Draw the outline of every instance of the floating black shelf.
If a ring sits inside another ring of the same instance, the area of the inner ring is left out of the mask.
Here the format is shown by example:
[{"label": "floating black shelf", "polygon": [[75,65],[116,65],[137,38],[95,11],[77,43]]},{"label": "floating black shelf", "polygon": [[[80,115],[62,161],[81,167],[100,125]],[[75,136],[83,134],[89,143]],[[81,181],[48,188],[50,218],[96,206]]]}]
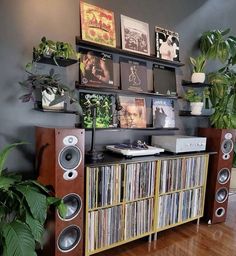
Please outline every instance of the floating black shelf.
[{"label": "floating black shelf", "polygon": [[34,110],[42,112],[54,113],[58,113],[71,114],[75,114],[79,113],[77,111],[63,110],[55,110],[51,109],[53,110],[39,108],[35,107]]},{"label": "floating black shelf", "polygon": [[194,117],[209,117],[209,115],[193,115],[192,116],[191,111],[179,111],[179,116],[183,116]]},{"label": "floating black shelf", "polygon": [[86,41],[77,36],[76,39],[76,44],[79,46],[87,47],[91,47],[94,49],[105,51],[113,53],[121,54],[126,56],[154,62],[162,64],[167,66],[178,67],[184,66],[184,64],[180,62],[176,61],[171,61],[163,59],[157,58],[156,56],[152,55],[151,56],[142,54],[136,53],[121,49],[122,48],[115,48],[98,44]]},{"label": "floating black shelf", "polygon": [[200,88],[213,86],[211,84],[203,83],[193,83],[190,81],[182,80],[182,86],[191,87],[195,87]]},{"label": "floating black shelf", "polygon": [[[178,130],[180,129],[176,127],[170,128],[157,128],[153,127],[139,128],[126,128],[114,127],[110,127],[108,128],[96,128],[96,131],[110,130],[114,131],[113,130],[117,131],[128,130],[145,131],[144,130],[146,131],[151,130],[151,131],[160,130]],[[86,131],[90,131],[93,129],[91,128],[85,128]]]},{"label": "floating black shelf", "polygon": [[58,66],[53,59],[53,58],[46,57],[42,57],[38,60],[35,59],[35,58],[32,60],[38,63],[48,64],[51,65],[63,67],[66,67],[71,65],[77,63],[77,60],[71,59],[56,58],[56,60],[58,64]]},{"label": "floating black shelf", "polygon": [[77,82],[76,83],[76,87],[78,90],[82,90],[100,92],[104,92],[116,94],[134,95],[142,95],[152,97],[161,97],[165,98],[178,99],[178,96],[168,95],[160,94],[149,92],[141,92],[137,91],[125,90],[117,88],[114,89],[110,87],[104,87],[100,86],[98,87],[86,86],[82,85]]}]

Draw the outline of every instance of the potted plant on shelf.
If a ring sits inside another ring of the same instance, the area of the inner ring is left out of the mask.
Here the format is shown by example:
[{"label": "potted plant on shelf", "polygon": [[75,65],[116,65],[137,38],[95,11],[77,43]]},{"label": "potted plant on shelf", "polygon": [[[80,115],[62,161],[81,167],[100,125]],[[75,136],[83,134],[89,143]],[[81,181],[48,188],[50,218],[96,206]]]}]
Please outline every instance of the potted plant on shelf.
[{"label": "potted plant on shelf", "polygon": [[[41,102],[44,109],[64,110],[64,101],[69,100],[70,104],[75,104],[78,114],[82,116],[82,109],[79,103],[78,97],[75,90],[66,85],[61,82],[58,74],[55,74],[53,69],[50,70],[49,74],[38,74],[33,72],[26,69],[28,75],[27,79],[18,83],[28,92],[20,97],[21,102],[27,102],[31,101],[37,102],[37,101]],[[40,99],[36,99],[38,94],[40,94]]]},{"label": "potted plant on shelf", "polygon": [[5,162],[11,150],[20,145],[24,144],[22,141],[21,143],[9,144],[0,151],[0,245],[0,255],[31,256],[36,255],[36,247],[43,247],[44,226],[47,216],[47,211],[50,205],[57,207],[61,215],[65,216],[67,210],[61,199],[55,198],[47,188],[34,180],[23,180],[19,174],[15,174],[4,168]]},{"label": "potted plant on shelf", "polygon": [[[37,47],[33,47],[33,60],[37,62],[41,61],[50,64],[55,64],[59,66],[65,66],[68,64],[72,64],[77,62],[77,54],[70,43],[58,41],[48,40],[47,41],[46,37],[42,37],[41,41]],[[76,59],[71,59],[71,58],[75,58]],[[67,62],[69,63],[64,63]]]},{"label": "potted plant on shelf", "polygon": [[194,115],[201,115],[202,110],[203,106],[203,101],[202,103],[203,97],[193,89],[188,89],[186,93],[183,95],[184,99],[190,102],[191,114]]},{"label": "potted plant on shelf", "polygon": [[205,75],[204,70],[206,63],[206,59],[205,55],[200,55],[195,58],[191,57],[190,58],[191,63],[193,66],[193,72],[191,78],[191,82],[194,83],[203,83],[205,80]]}]

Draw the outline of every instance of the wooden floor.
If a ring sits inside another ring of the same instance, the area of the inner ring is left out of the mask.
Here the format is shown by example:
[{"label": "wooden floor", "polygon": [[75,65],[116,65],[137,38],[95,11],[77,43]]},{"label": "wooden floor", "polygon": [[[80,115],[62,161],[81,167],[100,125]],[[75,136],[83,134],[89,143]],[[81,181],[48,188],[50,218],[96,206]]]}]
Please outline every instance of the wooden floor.
[{"label": "wooden floor", "polygon": [[95,255],[98,256],[236,256],[236,194],[230,196],[228,206],[227,219],[225,223],[216,224],[212,225],[208,225],[201,221],[199,227],[193,222],[176,227],[176,228],[158,233],[158,240],[151,243],[144,240],[140,240],[120,246],[114,249],[109,250]]}]

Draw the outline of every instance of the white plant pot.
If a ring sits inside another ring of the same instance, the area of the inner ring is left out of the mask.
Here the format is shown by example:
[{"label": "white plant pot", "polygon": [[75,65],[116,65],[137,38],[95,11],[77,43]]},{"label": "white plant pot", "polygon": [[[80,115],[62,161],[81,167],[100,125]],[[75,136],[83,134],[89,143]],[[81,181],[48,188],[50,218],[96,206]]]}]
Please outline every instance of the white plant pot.
[{"label": "white plant pot", "polygon": [[193,83],[203,83],[205,80],[205,73],[193,73],[191,77],[192,84]]},{"label": "white plant pot", "polygon": [[[50,106],[50,104],[55,98],[55,94],[51,94],[48,94],[45,90],[43,91],[42,92],[42,107],[43,109],[52,110],[63,110],[64,108],[64,101],[59,103],[52,106]],[[57,92],[55,91],[56,89],[54,91],[54,93]]]},{"label": "white plant pot", "polygon": [[191,114],[194,115],[201,115],[203,106],[203,102],[191,102],[190,104],[191,110]]}]

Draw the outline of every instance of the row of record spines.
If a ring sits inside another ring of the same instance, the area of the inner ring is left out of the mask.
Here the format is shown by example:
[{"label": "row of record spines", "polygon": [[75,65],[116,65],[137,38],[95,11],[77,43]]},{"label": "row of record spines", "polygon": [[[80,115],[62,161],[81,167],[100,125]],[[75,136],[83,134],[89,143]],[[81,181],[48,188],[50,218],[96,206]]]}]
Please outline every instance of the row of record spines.
[{"label": "row of record spines", "polygon": [[204,177],[206,165],[206,161],[204,156],[197,156],[199,157],[194,157],[179,159],[162,160],[161,163],[160,177],[159,190],[160,193],[164,193],[177,190],[198,186],[202,186],[203,184]]},{"label": "row of record spines", "polygon": [[161,196],[159,197],[158,216],[158,228],[160,228],[175,224],[179,222],[182,222],[189,219],[197,217],[201,214],[202,206],[202,190],[201,188],[198,188],[194,189],[188,190],[181,192],[179,192]]},{"label": "row of record spines", "polygon": [[150,199],[138,201],[131,203],[125,205],[125,222],[124,239],[126,240],[146,233],[151,231],[153,226],[153,217],[154,199],[152,198]]},{"label": "row of record spines", "polygon": [[123,237],[122,220],[123,213],[122,212],[122,206],[115,206],[109,208],[96,210],[96,211],[89,212],[88,217],[88,250],[91,251],[108,246],[114,243],[121,241]]},{"label": "row of record spines", "polygon": [[142,162],[144,163],[139,163],[127,164],[126,168],[125,181],[126,186],[125,191],[125,200],[127,201],[131,201],[136,199],[141,198],[149,197],[154,195],[155,179],[156,175],[156,162]]},{"label": "row of record spines", "polygon": [[123,190],[122,184],[123,176],[122,178],[123,171],[121,171],[123,165],[112,165],[108,166],[102,166],[98,168],[89,168],[89,171],[87,172],[89,181],[88,204],[89,209],[92,209],[98,207],[120,203],[122,200],[123,194],[122,196]]}]

